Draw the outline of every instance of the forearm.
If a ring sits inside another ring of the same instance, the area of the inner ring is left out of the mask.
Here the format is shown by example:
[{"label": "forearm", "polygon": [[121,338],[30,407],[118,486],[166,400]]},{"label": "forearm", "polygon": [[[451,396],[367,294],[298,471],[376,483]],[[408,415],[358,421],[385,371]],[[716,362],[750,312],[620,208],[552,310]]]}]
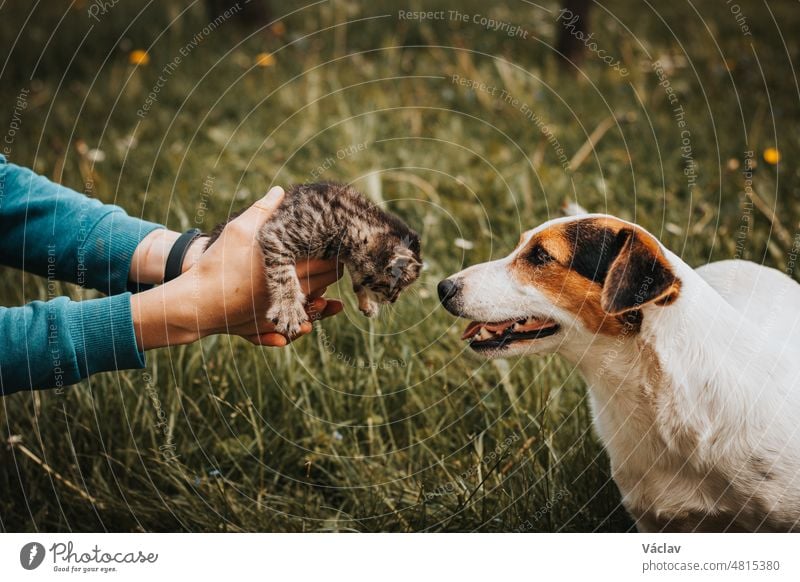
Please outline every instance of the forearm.
[{"label": "forearm", "polygon": [[6,395],[21,390],[68,386],[98,372],[142,367],[144,363],[143,355],[137,347],[131,318],[130,293],[125,293],[109,297],[75,302],[63,297],[47,302],[36,301],[22,307],[0,308],[0,336],[4,339],[0,357],[0,394]]},{"label": "forearm", "polygon": [[51,278],[70,282],[111,294],[124,292],[128,287],[132,256],[139,244],[155,230],[162,229],[160,225],[130,217],[119,207],[102,203],[38,175],[28,169],[7,163],[0,155],[0,233],[0,263]]}]

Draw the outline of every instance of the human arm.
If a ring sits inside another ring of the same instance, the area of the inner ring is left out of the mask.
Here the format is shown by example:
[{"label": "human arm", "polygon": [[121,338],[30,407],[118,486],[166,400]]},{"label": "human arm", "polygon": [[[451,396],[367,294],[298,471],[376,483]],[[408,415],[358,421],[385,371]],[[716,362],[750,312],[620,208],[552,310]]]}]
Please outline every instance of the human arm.
[{"label": "human arm", "polygon": [[[164,285],[136,295],[131,300],[133,321],[138,345],[143,349],[188,343],[209,335],[224,333],[241,336],[258,345],[283,346],[291,340],[274,332],[274,327],[265,317],[269,302],[264,272],[264,262],[255,234],[281,202],[283,191],[274,187],[266,197],[227,224],[221,235],[182,276]],[[297,272],[304,293],[312,299],[311,317],[327,317],[340,311],[342,307],[338,301],[327,301],[321,298],[327,287],[341,276],[339,264],[330,261],[311,260],[298,263]],[[308,321],[301,330],[301,335],[311,331],[311,325]]]},{"label": "human arm", "polygon": [[[35,302],[22,307],[0,309],[0,334],[4,344],[0,354],[0,393],[5,394],[31,388],[57,387],[72,384],[96,372],[144,367],[144,350],[169,345],[185,344],[215,333],[229,333],[242,336],[259,345],[282,346],[288,343],[287,339],[272,332],[271,324],[264,320],[268,298],[265,293],[263,262],[255,237],[256,231],[277,205],[283,191],[275,189],[272,195],[230,223],[216,243],[194,263],[190,259],[184,266],[189,270],[171,282],[135,295],[128,293],[77,302],[61,297],[48,302]],[[314,299],[312,307],[320,318],[340,312],[342,303],[321,299],[326,287],[341,275],[337,264],[323,261],[305,261],[298,264],[298,275],[305,292]],[[307,323],[302,331],[307,334],[311,328]]]},{"label": "human arm", "polygon": [[8,163],[4,157],[0,157],[0,263],[56,280],[72,282],[110,295],[126,291],[137,278],[129,279],[132,268],[132,259],[141,242],[163,226],[129,216],[118,206],[105,204],[49,180],[28,169]]}]

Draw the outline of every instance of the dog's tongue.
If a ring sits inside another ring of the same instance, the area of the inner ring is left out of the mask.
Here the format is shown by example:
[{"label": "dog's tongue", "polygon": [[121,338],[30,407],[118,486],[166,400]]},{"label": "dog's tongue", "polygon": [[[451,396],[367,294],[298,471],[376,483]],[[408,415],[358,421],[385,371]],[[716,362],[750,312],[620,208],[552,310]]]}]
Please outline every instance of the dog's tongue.
[{"label": "dog's tongue", "polygon": [[476,321],[472,321],[474,322],[469,323],[466,328],[461,337],[462,341],[468,339],[477,334],[479,330],[483,323]]}]

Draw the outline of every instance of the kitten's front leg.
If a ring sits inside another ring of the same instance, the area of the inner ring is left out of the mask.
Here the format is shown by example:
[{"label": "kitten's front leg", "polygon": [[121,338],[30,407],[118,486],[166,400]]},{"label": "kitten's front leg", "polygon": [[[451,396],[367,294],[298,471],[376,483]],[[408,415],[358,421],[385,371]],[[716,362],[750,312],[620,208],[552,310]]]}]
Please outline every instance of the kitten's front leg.
[{"label": "kitten's front leg", "polygon": [[294,263],[268,264],[265,272],[268,288],[272,302],[266,314],[267,318],[274,323],[277,332],[287,337],[293,337],[298,335],[302,323],[309,321],[305,309],[305,296],[302,291]]},{"label": "kitten's front leg", "polygon": [[380,305],[378,302],[371,298],[370,293],[367,288],[360,285],[354,285],[353,289],[357,297],[359,310],[367,317],[374,317],[378,315],[380,309]]}]

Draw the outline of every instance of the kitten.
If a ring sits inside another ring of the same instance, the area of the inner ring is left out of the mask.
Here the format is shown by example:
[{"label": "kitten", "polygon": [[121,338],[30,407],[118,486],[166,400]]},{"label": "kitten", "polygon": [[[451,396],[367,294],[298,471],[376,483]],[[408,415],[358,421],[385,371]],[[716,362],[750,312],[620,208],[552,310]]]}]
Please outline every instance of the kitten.
[{"label": "kitten", "polygon": [[[394,303],[401,292],[418,278],[422,266],[419,236],[399,218],[380,209],[350,186],[332,183],[294,185],[289,189],[277,210],[259,232],[258,239],[265,257],[267,285],[272,303],[265,316],[275,324],[276,331],[288,337],[295,336],[308,317],[305,310],[306,300],[295,272],[296,262],[299,258],[336,259],[345,265],[351,277],[360,310],[368,317],[375,317],[382,303]],[[227,221],[216,226],[211,233],[206,248],[217,239]],[[236,217],[238,213],[229,217],[228,221]]]}]

